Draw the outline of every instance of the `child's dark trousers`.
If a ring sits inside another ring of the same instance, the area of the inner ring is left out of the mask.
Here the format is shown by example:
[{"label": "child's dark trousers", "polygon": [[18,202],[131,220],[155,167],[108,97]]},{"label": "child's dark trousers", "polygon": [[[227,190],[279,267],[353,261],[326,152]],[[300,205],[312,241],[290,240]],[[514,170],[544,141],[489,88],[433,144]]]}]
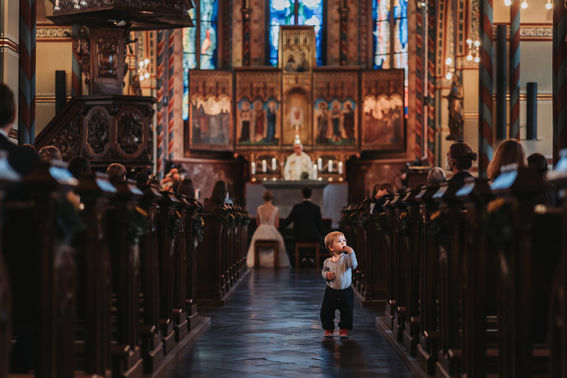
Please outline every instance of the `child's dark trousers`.
[{"label": "child's dark trousers", "polygon": [[335,312],[338,308],[340,312],[340,316],[339,329],[345,329],[352,330],[353,324],[353,316],[354,296],[352,287],[342,290],[335,290],[327,286],[324,297],[320,313],[320,315],[323,330],[334,330],[335,326],[334,322]]}]

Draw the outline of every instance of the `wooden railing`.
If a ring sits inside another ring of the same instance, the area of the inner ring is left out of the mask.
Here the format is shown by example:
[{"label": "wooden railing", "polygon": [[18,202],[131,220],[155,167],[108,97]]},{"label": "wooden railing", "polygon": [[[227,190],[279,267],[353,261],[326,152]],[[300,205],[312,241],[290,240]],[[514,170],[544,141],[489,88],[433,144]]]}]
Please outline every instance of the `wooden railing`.
[{"label": "wooden railing", "polygon": [[[205,214],[205,219],[215,219],[214,223],[204,223],[200,205],[194,200],[159,191],[153,186],[136,187],[133,181],[112,185],[102,173],[75,180],[63,166],[38,165],[30,175],[15,182],[4,180],[0,168],[0,190],[6,192],[2,204],[2,237],[0,259],[0,378],[10,373],[34,374],[39,377],[72,377],[78,375],[140,377],[144,374],[158,374],[188,342],[189,336],[205,329],[209,321],[197,315],[197,304],[208,299],[217,299],[231,289],[244,274],[244,258],[247,247],[247,214],[236,206],[224,208],[217,213]],[[218,272],[213,280],[218,291],[208,290],[209,281],[201,280],[199,267],[209,265],[209,261],[218,261]],[[215,251],[200,243],[210,239],[210,235],[216,235],[222,242]],[[210,298],[202,293],[212,293]]]},{"label": "wooden railing", "polygon": [[[399,193],[369,215],[368,203],[350,205],[343,211],[343,226],[350,244],[360,249],[360,262],[354,286],[366,302],[384,303],[385,313],[379,317],[378,325],[413,359],[415,366],[430,375],[445,376],[483,376],[494,374],[504,377],[562,376],[566,374],[565,352],[567,348],[567,305],[564,297],[567,271],[566,206],[555,207],[539,203],[545,182],[534,170],[524,169],[506,171],[492,183],[472,178],[461,187],[446,183],[438,187],[419,187]],[[555,176],[558,189],[567,188],[567,169]],[[356,232],[358,228],[366,229],[365,233]]]}]

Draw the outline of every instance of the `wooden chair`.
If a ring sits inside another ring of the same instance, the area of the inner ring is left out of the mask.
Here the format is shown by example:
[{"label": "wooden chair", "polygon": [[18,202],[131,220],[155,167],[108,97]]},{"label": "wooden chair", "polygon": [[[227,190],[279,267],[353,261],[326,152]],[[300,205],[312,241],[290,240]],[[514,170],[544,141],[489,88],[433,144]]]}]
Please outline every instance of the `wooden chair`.
[{"label": "wooden chair", "polygon": [[255,241],[254,256],[254,268],[260,268],[259,253],[259,248],[274,248],[274,268],[279,268],[279,246],[277,240],[269,239],[259,239]]},{"label": "wooden chair", "polygon": [[300,248],[315,248],[315,258],[316,266],[317,268],[320,263],[320,243],[318,242],[296,242],[295,245],[295,268],[298,269],[299,267],[299,260],[300,262],[299,252]]}]

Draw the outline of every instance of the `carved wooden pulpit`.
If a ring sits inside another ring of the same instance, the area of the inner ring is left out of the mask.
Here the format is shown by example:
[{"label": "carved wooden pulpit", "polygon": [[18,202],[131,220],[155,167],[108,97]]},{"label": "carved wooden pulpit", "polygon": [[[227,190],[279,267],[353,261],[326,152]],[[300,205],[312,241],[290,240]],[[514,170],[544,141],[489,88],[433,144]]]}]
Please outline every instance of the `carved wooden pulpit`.
[{"label": "carved wooden pulpit", "polygon": [[36,138],[36,147],[53,144],[60,148],[65,160],[77,155],[85,156],[94,167],[104,167],[113,162],[119,162],[131,167],[150,167],[152,160],[152,136],[151,129],[154,97],[122,95],[124,77],[127,72],[126,51],[130,30],[166,29],[193,26],[188,13],[193,2],[186,0],[52,0],[54,6],[52,20],[55,24],[64,25],[81,24],[80,32],[74,36],[74,53],[78,56],[89,92],[88,96],[75,97],[45,128]]}]

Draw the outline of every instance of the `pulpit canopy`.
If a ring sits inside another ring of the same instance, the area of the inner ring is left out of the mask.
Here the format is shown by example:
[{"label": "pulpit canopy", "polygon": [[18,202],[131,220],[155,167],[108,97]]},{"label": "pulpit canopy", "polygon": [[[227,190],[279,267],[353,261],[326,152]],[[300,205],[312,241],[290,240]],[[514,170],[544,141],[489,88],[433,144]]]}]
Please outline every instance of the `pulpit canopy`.
[{"label": "pulpit canopy", "polygon": [[56,24],[68,25],[75,24],[98,26],[112,26],[134,30],[149,30],[187,27],[194,26],[188,14],[193,5],[191,0],[104,0],[50,0],[53,4],[53,15],[48,18]]}]

